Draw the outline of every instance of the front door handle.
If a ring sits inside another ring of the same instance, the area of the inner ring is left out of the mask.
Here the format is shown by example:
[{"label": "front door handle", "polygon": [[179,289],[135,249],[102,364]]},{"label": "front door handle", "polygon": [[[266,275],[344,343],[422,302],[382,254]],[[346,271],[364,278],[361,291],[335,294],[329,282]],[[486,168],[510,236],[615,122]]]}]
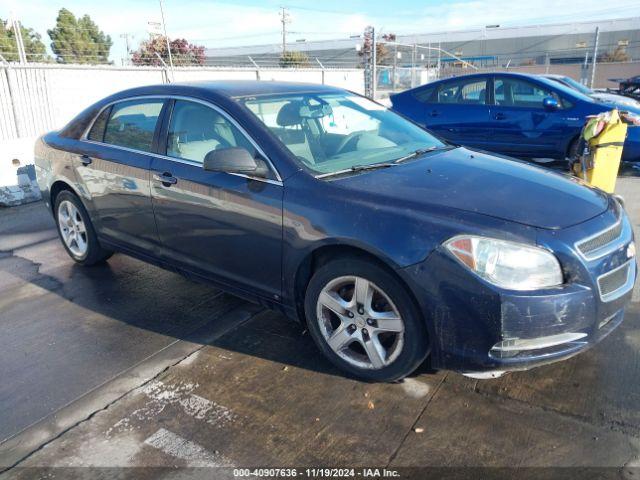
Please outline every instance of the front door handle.
[{"label": "front door handle", "polygon": [[92,161],[91,157],[85,154],[81,155],[80,156],[80,160],[82,164],[82,165],[87,166],[91,164],[92,162]]},{"label": "front door handle", "polygon": [[496,113],[494,117],[497,120],[504,120],[506,117],[507,116],[503,113]]},{"label": "front door handle", "polygon": [[165,173],[159,174],[157,173],[153,175],[154,180],[161,182],[164,186],[168,186],[173,185],[177,183],[177,179],[168,172],[163,172]]}]

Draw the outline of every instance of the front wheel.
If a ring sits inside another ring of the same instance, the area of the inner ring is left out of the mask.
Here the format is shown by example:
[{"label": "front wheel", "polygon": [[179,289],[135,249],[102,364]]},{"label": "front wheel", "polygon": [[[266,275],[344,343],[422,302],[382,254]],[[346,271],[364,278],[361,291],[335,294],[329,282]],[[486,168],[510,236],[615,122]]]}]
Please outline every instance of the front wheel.
[{"label": "front wheel", "polygon": [[112,255],[112,252],[102,248],[96,236],[92,223],[86,210],[76,195],[68,191],[63,191],[56,197],[55,206],[55,217],[59,235],[68,254],[73,260],[83,265],[90,266],[105,260]]},{"label": "front wheel", "polygon": [[337,259],[322,266],[314,274],[308,286],[305,301],[305,311],[310,332],[316,343],[327,358],[340,368],[356,376],[372,381],[394,381],[409,375],[423,362],[429,351],[428,337],[423,319],[407,290],[395,276],[373,263],[357,259]]}]

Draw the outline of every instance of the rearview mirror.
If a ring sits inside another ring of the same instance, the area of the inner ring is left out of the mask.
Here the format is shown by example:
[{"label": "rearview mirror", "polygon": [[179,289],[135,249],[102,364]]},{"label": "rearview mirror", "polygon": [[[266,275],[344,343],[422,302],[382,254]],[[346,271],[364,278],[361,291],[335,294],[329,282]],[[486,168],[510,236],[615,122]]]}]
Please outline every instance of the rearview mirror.
[{"label": "rearview mirror", "polygon": [[552,97],[545,97],[543,100],[543,107],[547,110],[551,111],[556,110],[559,108],[559,104],[556,98]]},{"label": "rearview mirror", "polygon": [[254,158],[249,151],[244,148],[236,147],[211,150],[205,155],[203,166],[204,170],[216,172],[239,173],[260,177],[267,177],[268,169],[262,160]]}]

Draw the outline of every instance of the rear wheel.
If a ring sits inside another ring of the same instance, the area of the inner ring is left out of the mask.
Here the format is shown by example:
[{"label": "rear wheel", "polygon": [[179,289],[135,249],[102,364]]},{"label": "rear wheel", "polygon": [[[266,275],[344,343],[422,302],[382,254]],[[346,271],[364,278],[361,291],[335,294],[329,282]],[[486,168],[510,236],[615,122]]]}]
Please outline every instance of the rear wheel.
[{"label": "rear wheel", "polygon": [[111,256],[112,252],[102,248],[96,236],[92,223],[86,210],[76,195],[68,191],[62,191],[57,196],[55,202],[55,218],[62,243],[70,257],[75,261],[83,265],[90,266],[105,260]]},{"label": "rear wheel", "polygon": [[376,381],[394,381],[412,373],[426,357],[429,351],[428,339],[425,326],[417,308],[405,288],[398,279],[381,267],[359,259],[340,259],[329,262],[316,271],[309,284],[305,300],[305,311],[310,332],[322,352],[337,366],[358,377]]}]

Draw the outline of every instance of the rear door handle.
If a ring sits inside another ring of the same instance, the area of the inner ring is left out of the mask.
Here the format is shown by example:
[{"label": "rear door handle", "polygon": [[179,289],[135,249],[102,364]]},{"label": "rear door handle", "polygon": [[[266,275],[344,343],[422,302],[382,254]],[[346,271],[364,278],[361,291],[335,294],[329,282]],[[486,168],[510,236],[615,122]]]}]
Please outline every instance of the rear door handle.
[{"label": "rear door handle", "polygon": [[80,160],[83,165],[86,166],[90,165],[92,162],[92,161],[91,157],[85,154],[81,155],[80,156]]},{"label": "rear door handle", "polygon": [[436,110],[432,110],[429,115],[432,117],[435,117],[439,115],[440,113],[440,112]]},{"label": "rear door handle", "polygon": [[173,185],[177,183],[177,178],[173,176],[169,172],[165,172],[161,174],[157,173],[153,175],[154,180],[161,182],[164,186],[168,186]]},{"label": "rear door handle", "polygon": [[503,113],[496,113],[494,117],[497,120],[502,120],[506,118],[506,115]]}]

